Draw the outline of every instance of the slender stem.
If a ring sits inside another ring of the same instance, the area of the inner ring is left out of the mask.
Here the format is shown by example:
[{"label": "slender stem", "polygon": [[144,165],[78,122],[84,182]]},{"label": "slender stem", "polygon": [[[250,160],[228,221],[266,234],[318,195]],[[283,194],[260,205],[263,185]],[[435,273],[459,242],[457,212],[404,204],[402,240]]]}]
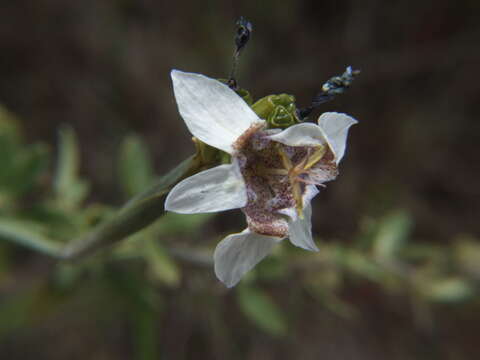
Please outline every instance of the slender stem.
[{"label": "slender stem", "polygon": [[67,245],[61,253],[61,258],[70,260],[82,258],[91,254],[99,249],[110,245],[136,232],[149,225],[164,213],[164,198],[172,187],[183,179],[201,170],[206,166],[198,156],[194,155],[181,163],[152,187],[132,199],[126,204],[110,219],[100,224],[87,234]]}]

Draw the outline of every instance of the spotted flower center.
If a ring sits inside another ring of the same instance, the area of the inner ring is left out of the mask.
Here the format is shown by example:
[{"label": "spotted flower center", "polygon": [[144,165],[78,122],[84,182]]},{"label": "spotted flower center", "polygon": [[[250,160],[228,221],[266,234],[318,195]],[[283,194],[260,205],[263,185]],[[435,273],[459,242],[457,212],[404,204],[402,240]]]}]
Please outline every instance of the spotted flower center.
[{"label": "spotted flower center", "polygon": [[242,210],[245,213],[250,230],[260,234],[284,238],[288,235],[288,217],[282,214],[282,210],[294,208],[298,216],[302,217],[303,199],[307,185],[321,185],[325,182],[334,179],[337,174],[337,167],[335,163],[333,154],[327,145],[311,146],[288,146],[272,140],[268,137],[278,132],[280,130],[265,130],[261,124],[253,124],[234,144],[235,152],[233,156],[238,163],[246,185],[248,202]]}]

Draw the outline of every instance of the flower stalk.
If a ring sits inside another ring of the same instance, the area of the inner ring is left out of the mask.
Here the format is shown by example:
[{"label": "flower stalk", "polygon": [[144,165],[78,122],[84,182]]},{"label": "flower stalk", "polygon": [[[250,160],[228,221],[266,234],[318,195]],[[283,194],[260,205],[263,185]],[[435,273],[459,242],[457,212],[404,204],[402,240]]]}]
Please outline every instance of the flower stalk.
[{"label": "flower stalk", "polygon": [[68,244],[60,253],[59,257],[68,260],[78,260],[93,254],[99,250],[114,244],[144,228],[152,223],[165,213],[164,204],[166,195],[180,181],[201,171],[206,170],[221,163],[221,152],[205,144],[194,138],[193,140],[196,146],[196,154],[191,156],[182,162],[164,176],[154,185],[142,193],[136,196],[129,201],[111,218],[100,224],[91,231]]}]

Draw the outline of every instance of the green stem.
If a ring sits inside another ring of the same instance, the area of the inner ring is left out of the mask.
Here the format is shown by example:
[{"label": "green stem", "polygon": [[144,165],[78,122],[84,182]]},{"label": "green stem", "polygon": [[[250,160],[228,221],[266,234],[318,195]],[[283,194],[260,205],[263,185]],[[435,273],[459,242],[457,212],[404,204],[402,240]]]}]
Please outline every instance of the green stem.
[{"label": "green stem", "polygon": [[128,202],[111,218],[100,224],[90,232],[66,246],[62,252],[60,257],[67,260],[79,259],[89,255],[95,252],[99,249],[113,244],[149,225],[161,216],[164,212],[164,203],[165,197],[173,186],[183,179],[204,169],[212,166],[213,164],[205,164],[204,160],[195,154],[181,163],[160,180],[160,181],[149,189],[135,197]]}]

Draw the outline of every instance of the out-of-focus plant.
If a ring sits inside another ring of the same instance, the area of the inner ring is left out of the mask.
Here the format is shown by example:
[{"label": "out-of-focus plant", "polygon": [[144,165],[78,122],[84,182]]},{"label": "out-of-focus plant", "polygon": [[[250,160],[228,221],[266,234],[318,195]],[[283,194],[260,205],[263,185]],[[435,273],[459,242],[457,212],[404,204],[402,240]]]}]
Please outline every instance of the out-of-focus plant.
[{"label": "out-of-focus plant", "polygon": [[[356,238],[349,242],[340,239],[320,242],[319,253],[302,253],[291,247],[280,247],[260,266],[249,274],[244,281],[233,293],[237,306],[249,323],[272,336],[286,336],[296,315],[283,299],[278,299],[269,290],[288,284],[297,284],[291,290],[291,295],[308,293],[321,305],[340,316],[348,318],[359,316],[355,304],[344,297],[351,283],[368,282],[387,292],[411,299],[413,316],[423,325],[432,305],[463,303],[478,296],[480,246],[477,240],[464,236],[448,247],[415,241],[410,237],[414,221],[406,210],[397,210],[377,219],[366,218]],[[212,277],[212,242],[191,244],[187,239],[196,238],[213,214],[183,215],[169,213],[106,252],[73,263],[60,260],[49,280],[16,292],[0,303],[0,337],[33,322],[40,322],[62,304],[76,297],[82,288],[109,289],[104,296],[109,297],[121,308],[127,309],[133,327],[135,351],[138,359],[154,359],[158,354],[157,334],[159,325],[156,320],[162,312],[162,289],[174,289],[181,286],[193,289],[200,287],[214,293],[227,294]],[[4,163],[9,165],[1,169],[0,244],[0,283],[8,281],[8,253],[13,250],[5,240],[62,260],[63,250],[73,236],[79,236],[97,226],[99,222],[110,219],[116,210],[106,204],[85,204],[89,182],[79,177],[79,147],[72,129],[66,127],[60,131],[59,153],[53,173],[49,169],[50,153],[44,144],[24,145],[21,139],[21,132],[13,116],[3,109],[0,125],[1,147],[11,156]],[[145,187],[156,182],[148,148],[139,136],[129,135],[119,149],[118,178],[126,197],[140,193]],[[18,177],[22,185],[10,179]],[[132,172],[139,176],[133,180]],[[185,271],[193,266],[195,271]],[[115,306],[110,311],[119,311]]]},{"label": "out-of-focus plant", "polygon": [[[389,294],[401,295],[411,300],[414,316],[424,325],[430,307],[467,302],[478,295],[480,276],[480,245],[477,239],[464,236],[448,246],[416,241],[412,236],[414,220],[407,210],[394,210],[379,218],[365,218],[355,239],[321,239],[318,253],[302,253],[291,247],[276,248],[271,257],[250,273],[238,288],[229,293],[215,282],[211,271],[213,242],[191,243],[188,239],[197,238],[213,214],[190,215],[164,214],[164,199],[169,190],[183,178],[224,162],[226,155],[197,140],[196,153],[163,177],[155,176],[147,145],[136,135],[128,135],[118,150],[118,184],[129,201],[119,209],[107,204],[88,203],[89,182],[80,177],[79,145],[72,128],[65,127],[60,130],[58,152],[55,165],[47,145],[41,144],[28,145],[23,142],[19,121],[5,109],[0,109],[0,247],[0,283],[8,283],[9,254],[16,250],[7,243],[19,245],[49,256],[58,261],[49,280],[18,291],[0,304],[0,337],[30,322],[40,321],[59,305],[73,299],[83,288],[108,289],[112,313],[119,311],[115,306],[127,309],[132,326],[137,359],[156,359],[158,352],[156,334],[159,324],[155,321],[162,312],[162,298],[164,293],[182,286],[197,294],[203,291],[232,297],[247,321],[272,336],[286,336],[295,318],[295,311],[288,307],[288,299],[274,297],[275,290],[286,284],[295,284],[288,295],[308,294],[326,308],[342,317],[351,318],[359,315],[354,304],[344,295],[352,284],[368,282]],[[297,112],[281,99],[267,97],[257,104],[257,113],[263,112],[272,124],[281,127],[295,116],[305,117],[312,109],[308,107]],[[332,78],[313,104],[329,100],[332,94],[340,93],[356,73],[348,69],[342,76]],[[109,251],[96,251],[108,245],[113,245]],[[247,103],[252,104],[250,96],[244,93]]]}]

